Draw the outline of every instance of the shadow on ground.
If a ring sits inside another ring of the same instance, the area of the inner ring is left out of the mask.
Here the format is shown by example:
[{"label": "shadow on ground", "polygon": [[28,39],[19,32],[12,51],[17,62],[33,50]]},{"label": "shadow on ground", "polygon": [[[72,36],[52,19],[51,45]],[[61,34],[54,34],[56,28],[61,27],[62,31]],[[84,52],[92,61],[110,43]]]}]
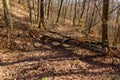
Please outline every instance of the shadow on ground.
[{"label": "shadow on ground", "polygon": [[[14,39],[12,42],[11,47],[10,49],[14,51],[17,50],[21,52],[21,53],[24,52],[27,54],[27,53],[36,51],[39,52],[51,51],[53,53],[57,53],[54,55],[50,54],[52,55],[37,56],[25,57],[27,58],[16,60],[18,61],[6,62],[2,62],[1,61],[0,66],[3,66],[1,67],[12,65],[19,64],[27,62],[38,62],[38,64],[34,63],[34,65],[29,65],[32,67],[23,69],[18,73],[22,73],[24,74],[28,72],[26,71],[38,70],[41,66],[43,63],[50,62],[55,62],[60,63],[61,61],[70,60],[75,61],[73,60],[78,60],[84,63],[86,63],[91,66],[87,67],[90,69],[94,69],[95,65],[97,67],[105,68],[103,67],[113,67],[111,68],[115,71],[114,72],[108,71],[107,70],[99,72],[90,71],[81,67],[76,69],[71,69],[67,71],[61,70],[63,71],[57,71],[57,72],[53,69],[52,68],[45,70],[45,68],[41,70],[40,71],[40,72],[29,75],[25,75],[21,76],[18,74],[18,79],[22,79],[20,78],[27,80],[27,79],[36,78],[50,77],[65,76],[72,75],[72,74],[76,75],[80,74],[81,75],[95,75],[95,76],[99,75],[103,75],[103,73],[116,74],[120,74],[116,68],[116,65],[111,65],[111,62],[105,63],[99,60],[94,60],[98,58],[103,58],[104,56],[103,54],[91,51],[91,53],[89,54],[85,54],[88,52],[84,51],[84,53],[76,53],[74,48],[77,47],[80,49],[84,49],[82,44],[78,45],[76,42],[72,41],[67,41],[63,42],[62,39],[55,38],[48,36],[41,36],[43,37],[39,38],[41,35],[35,34],[39,32],[33,31],[36,33],[33,33],[31,29],[30,31],[29,28],[27,24],[25,26],[24,21],[25,21],[29,22],[27,18],[25,18],[23,22],[19,21],[20,20],[23,20],[23,18],[18,17],[14,15],[12,15],[13,17],[17,19],[18,18],[19,20],[15,21],[14,22],[14,26],[16,26],[17,30],[19,29],[19,31],[18,32],[14,32],[16,37],[14,37]],[[46,45],[49,47],[42,47]],[[37,39],[36,35],[38,36],[39,39]],[[0,27],[2,26],[4,25],[0,25]],[[21,27],[17,27],[18,25]],[[65,46],[63,45],[67,45],[67,47]],[[58,66],[62,66],[62,63],[61,65]],[[96,54],[91,54],[94,53]],[[51,65],[52,66],[55,64]]]},{"label": "shadow on ground", "polygon": [[[26,52],[39,51],[37,52],[42,51],[42,52],[47,51],[52,51],[53,53],[56,52],[60,54],[51,55],[32,57],[28,57],[24,59],[21,59],[17,61],[13,62],[4,62],[0,64],[0,66],[5,66],[18,64],[26,62],[32,62],[34,61],[39,63],[40,64],[35,64],[29,68],[24,69],[19,72],[24,74],[28,71],[36,70],[40,68],[42,63],[45,63],[41,61],[47,61],[52,62],[57,61],[58,63],[62,61],[69,60],[75,60],[77,59],[92,66],[93,66],[93,67],[89,67],[90,69],[94,69],[94,67],[94,66],[103,67],[101,68],[106,67],[113,67],[111,68],[115,71],[111,73],[108,74],[114,74],[119,73],[116,68],[116,65],[111,65],[111,63],[105,63],[101,61],[96,61],[95,59],[104,57],[105,56],[100,53],[96,53],[92,55],[91,56],[91,52],[90,54],[83,53],[79,54],[74,52],[74,47],[78,47],[78,45],[70,45],[70,44],[66,47],[64,46],[65,42],[64,44],[57,39],[56,41],[48,38],[48,37],[44,36],[46,37],[43,37],[39,40],[32,40],[34,41],[29,44],[31,45],[27,46],[26,45],[25,43],[24,47],[25,46],[27,47],[32,46],[34,47],[31,49],[26,50],[25,48],[21,49],[17,48],[16,49],[22,52]],[[102,75],[104,73],[111,72],[106,70],[107,71],[95,72],[91,72],[86,69],[81,68],[75,69],[71,69],[68,71],[59,71],[57,72],[52,69],[47,68],[49,69],[48,70],[44,70],[39,73],[35,73],[30,75],[22,76],[17,77],[20,79],[21,78],[27,80],[25,79],[36,78],[50,77],[57,76],[57,77],[62,76],[73,75],[71,74],[78,75],[76,74],[85,75],[97,75],[95,76],[100,75]],[[42,47],[45,45],[49,46],[49,48]],[[54,44],[52,43],[56,42],[59,44]],[[35,46],[34,43],[35,43],[39,44]],[[79,44],[79,46],[81,50],[81,46]],[[87,55],[82,55],[85,54]],[[23,43],[22,45],[23,47]],[[14,48],[15,50],[15,47]]]}]

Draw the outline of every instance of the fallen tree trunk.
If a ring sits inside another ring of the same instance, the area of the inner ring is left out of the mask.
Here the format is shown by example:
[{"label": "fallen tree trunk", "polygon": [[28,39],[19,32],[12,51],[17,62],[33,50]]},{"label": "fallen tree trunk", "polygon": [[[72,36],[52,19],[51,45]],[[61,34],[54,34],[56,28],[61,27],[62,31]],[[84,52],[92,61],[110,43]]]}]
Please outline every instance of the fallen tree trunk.
[{"label": "fallen tree trunk", "polygon": [[[101,53],[105,55],[106,51],[106,49],[104,48],[102,48],[102,42],[95,42],[83,41],[85,42],[78,41],[75,39],[71,37],[65,36],[61,34],[54,32],[50,31],[50,33],[56,34],[63,37],[64,38],[65,38],[64,42],[62,38],[58,38],[51,36],[47,35],[43,35],[43,37],[41,37],[42,42],[43,41],[47,39],[49,43],[53,42],[57,42],[61,44],[66,44],[73,45],[77,47],[83,48],[96,52]],[[119,55],[114,55],[114,57],[120,58],[120,52],[116,50],[118,49],[117,48],[111,47],[109,48],[113,49],[112,53],[115,54],[117,53]]]},{"label": "fallen tree trunk", "polygon": [[45,41],[47,38],[48,42],[47,43],[55,42],[59,42],[61,44],[65,44],[74,45],[81,48],[85,48],[89,50],[95,51],[96,52],[105,53],[105,49],[102,48],[94,45],[92,45],[86,42],[87,43],[79,42],[80,43],[77,42],[73,39],[68,39],[63,42],[62,39],[51,37],[47,35],[43,35],[45,36],[41,37],[41,41]]}]

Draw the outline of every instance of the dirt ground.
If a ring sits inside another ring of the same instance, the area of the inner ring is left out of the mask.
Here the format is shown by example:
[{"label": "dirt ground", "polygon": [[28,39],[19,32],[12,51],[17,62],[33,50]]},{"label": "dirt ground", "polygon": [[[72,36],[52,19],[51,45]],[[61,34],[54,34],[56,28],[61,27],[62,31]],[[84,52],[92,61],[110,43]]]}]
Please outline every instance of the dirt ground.
[{"label": "dirt ground", "polygon": [[[66,39],[62,38],[61,36],[57,34],[40,31],[37,29],[29,29],[30,23],[27,17],[28,17],[28,12],[21,12],[24,11],[24,7],[18,10],[19,6],[19,5],[15,7],[13,6],[11,9],[13,14],[13,23],[15,28],[12,32],[11,41],[10,40],[11,45],[10,49],[6,49],[7,45],[7,30],[5,26],[5,22],[3,17],[3,12],[1,8],[0,10],[2,13],[0,13],[0,64],[0,80],[120,80],[120,59],[118,58],[114,58],[116,62],[115,63],[114,65],[111,64],[113,60],[109,57],[105,57],[100,53],[88,50],[88,49],[83,48],[79,47],[82,45],[63,43]],[[74,28],[67,25],[65,27],[65,25],[58,27],[54,27],[54,25],[50,25],[53,27],[47,27],[53,31],[66,36],[70,37],[76,37],[80,35],[78,34]],[[57,40],[50,40],[49,36],[50,37],[53,37]],[[49,37],[42,38],[45,37],[41,34],[48,35]],[[34,23],[32,26],[35,27]],[[64,40],[60,42],[59,40]]]},{"label": "dirt ground", "polygon": [[[108,57],[106,57],[106,58],[101,55],[101,53],[94,52],[83,48],[81,48],[75,45],[72,45],[64,43],[62,44],[56,41],[51,41],[48,39],[34,39],[33,35],[32,38],[28,37],[21,38],[19,39],[16,38],[13,42],[14,42],[14,47],[9,50],[4,49],[6,50],[1,49],[0,52],[0,79],[3,80],[119,80],[120,78],[120,72],[117,66],[115,65],[111,65],[112,59]],[[73,35],[71,31],[72,28],[62,27],[60,28],[56,32],[64,34],[64,31],[65,32],[71,32],[71,35]],[[59,38],[61,37],[52,34],[48,34],[55,37],[55,38]],[[118,61],[117,62],[116,64],[120,64],[120,60],[116,58],[114,59]],[[27,32],[25,31],[27,37],[27,33],[29,33],[29,31]],[[68,34],[66,33],[65,33],[66,36]]]}]

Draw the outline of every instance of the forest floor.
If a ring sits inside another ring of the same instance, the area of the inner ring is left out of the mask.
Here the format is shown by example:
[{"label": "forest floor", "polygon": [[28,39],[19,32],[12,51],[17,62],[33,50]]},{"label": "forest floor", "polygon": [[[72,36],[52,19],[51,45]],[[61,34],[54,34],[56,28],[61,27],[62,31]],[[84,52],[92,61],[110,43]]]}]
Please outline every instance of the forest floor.
[{"label": "forest floor", "polygon": [[[101,55],[101,53],[96,52],[88,50],[84,48],[79,47],[77,44],[73,45],[65,43],[63,43],[59,41],[51,40],[49,37],[54,37],[56,39],[58,39],[63,40],[63,39],[60,35],[53,33],[43,32],[43,33],[41,34],[39,30],[35,29],[29,30],[29,28],[27,28],[27,30],[18,29],[17,27],[17,29],[13,31],[12,38],[12,45],[11,50],[3,49],[0,50],[0,79],[3,80],[41,80],[39,79],[48,80],[113,80],[117,79],[116,80],[120,79],[120,71],[118,70],[116,65],[113,65],[111,64],[112,60],[110,57],[105,57]],[[74,34],[75,32],[72,27],[59,27],[56,32],[56,29],[55,32],[57,33],[61,33],[61,35],[72,36],[76,35]],[[1,28],[1,34],[2,36],[3,34],[2,30],[3,31],[7,30],[5,28]],[[119,62],[115,64],[119,64],[120,60],[116,58],[115,59]],[[2,39],[4,40],[3,43],[5,42],[5,38],[1,37],[1,41]],[[50,36],[48,37],[46,36],[44,36],[47,35]],[[4,31],[4,35],[5,37],[5,33]],[[43,34],[44,33],[45,35],[42,35]]]},{"label": "forest floor", "polygon": [[118,69],[120,66],[120,59],[118,58],[113,58],[117,61],[114,65],[110,64],[112,63],[112,59],[109,57],[105,57],[100,53],[86,49],[87,48],[82,48],[81,45],[75,44],[71,44],[73,43],[68,41],[70,44],[67,43],[67,38],[64,38],[62,35],[69,37],[78,37],[76,36],[80,34],[76,32],[76,29],[67,25],[60,25],[60,27],[54,27],[54,25],[53,24],[50,28],[49,26],[48,29],[52,29],[53,33],[51,33],[47,31],[42,31],[37,28],[33,28],[29,27],[30,25],[27,12],[23,12],[24,7],[20,9],[19,4],[15,9],[14,4],[12,10],[13,15],[12,16],[16,19],[13,19],[14,29],[11,34],[11,39],[10,41],[11,45],[10,49],[6,49],[7,45],[7,29],[5,26],[5,24],[3,16],[3,12],[0,8],[1,13],[0,14],[0,80],[120,80],[120,70]]}]

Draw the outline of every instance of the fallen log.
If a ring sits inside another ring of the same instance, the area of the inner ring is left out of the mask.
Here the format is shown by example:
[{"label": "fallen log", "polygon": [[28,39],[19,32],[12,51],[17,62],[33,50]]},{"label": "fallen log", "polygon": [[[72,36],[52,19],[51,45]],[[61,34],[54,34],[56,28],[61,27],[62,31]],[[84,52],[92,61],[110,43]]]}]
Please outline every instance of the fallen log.
[{"label": "fallen log", "polygon": [[[63,39],[54,37],[52,36],[47,35],[43,35],[43,37],[41,37],[41,41],[42,39],[43,41],[47,39],[49,43],[50,42],[57,42],[61,44],[66,44],[73,45],[77,47],[83,48],[96,52],[104,54],[106,53],[106,49],[101,46],[103,45],[102,42],[92,41],[94,42],[85,41],[83,42],[79,41],[75,41],[77,40],[71,37],[65,36],[56,32],[49,32],[51,33],[59,35],[65,38],[66,38],[63,42]],[[119,54],[119,55],[114,55],[114,57],[120,58],[120,54],[120,52],[116,50],[118,49],[115,47],[110,47],[111,49],[112,51],[113,49],[112,53],[114,54],[118,53],[116,54]]]},{"label": "fallen log", "polygon": [[78,47],[85,48],[89,50],[95,51],[96,52],[105,53],[105,49],[102,48],[94,45],[92,45],[88,43],[78,42],[80,43],[77,42],[73,39],[68,39],[63,42],[62,39],[51,37],[47,35],[43,35],[45,36],[41,37],[42,42],[43,41],[47,39],[49,39],[48,42],[58,42],[62,44],[65,44],[74,45]]}]

